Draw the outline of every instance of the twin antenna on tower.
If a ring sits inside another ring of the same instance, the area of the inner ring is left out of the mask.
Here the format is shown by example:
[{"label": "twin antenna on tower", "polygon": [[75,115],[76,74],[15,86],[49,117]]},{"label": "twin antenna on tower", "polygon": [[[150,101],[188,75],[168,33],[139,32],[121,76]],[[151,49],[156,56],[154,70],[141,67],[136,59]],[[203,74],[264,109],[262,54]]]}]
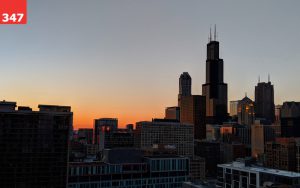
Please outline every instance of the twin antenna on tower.
[{"label": "twin antenna on tower", "polygon": [[208,39],[210,43],[212,40],[215,41],[217,41],[217,34],[216,29],[216,25],[215,23],[214,30],[214,38],[213,40],[212,37],[211,26],[210,29],[210,34]]}]

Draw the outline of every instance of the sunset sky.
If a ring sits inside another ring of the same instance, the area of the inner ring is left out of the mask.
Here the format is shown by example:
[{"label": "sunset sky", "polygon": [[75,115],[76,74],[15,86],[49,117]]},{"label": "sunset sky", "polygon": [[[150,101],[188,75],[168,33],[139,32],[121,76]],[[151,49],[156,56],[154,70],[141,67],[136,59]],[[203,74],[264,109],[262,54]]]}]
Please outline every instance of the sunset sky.
[{"label": "sunset sky", "polygon": [[117,117],[121,126],[143,120],[164,116],[165,107],[177,105],[178,79],[182,72],[189,72],[192,78],[192,94],[202,94],[201,87],[205,80],[206,47],[210,26],[217,25],[221,56],[224,60],[225,80],[228,84],[229,101],[241,99],[247,91],[249,97],[253,99],[255,86],[260,75],[262,81],[267,81],[268,72],[274,85],[276,105],[286,101],[300,101],[300,11],[299,13],[300,1],[260,0],[247,1],[191,0],[28,0],[28,25],[0,25],[0,100],[16,101],[18,105],[32,106],[36,111],[38,104],[70,105],[74,114],[74,127],[92,127],[94,118]]}]

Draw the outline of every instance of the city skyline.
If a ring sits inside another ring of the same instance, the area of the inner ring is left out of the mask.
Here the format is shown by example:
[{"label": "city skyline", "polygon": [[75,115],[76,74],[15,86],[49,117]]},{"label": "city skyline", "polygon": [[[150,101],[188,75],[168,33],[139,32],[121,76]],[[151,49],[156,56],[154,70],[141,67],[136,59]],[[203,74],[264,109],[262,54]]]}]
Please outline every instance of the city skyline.
[{"label": "city skyline", "polygon": [[[297,74],[300,69],[299,61],[300,39],[296,37],[300,30],[297,20],[297,9],[299,2],[292,4],[276,2],[260,2],[259,6],[254,3],[235,3],[231,6],[218,1],[206,2],[191,1],[187,3],[182,1],[128,1],[92,1],[85,3],[77,0],[61,2],[55,0],[51,2],[28,2],[28,24],[24,26],[1,26],[0,34],[2,63],[0,84],[2,89],[0,100],[17,101],[19,106],[28,105],[36,109],[39,104],[60,104],[72,106],[74,114],[74,128],[93,127],[94,119],[107,117],[118,118],[122,128],[127,124],[164,116],[165,107],[177,105],[178,79],[182,72],[188,72],[192,78],[192,95],[202,95],[201,85],[205,83],[206,46],[210,27],[217,23],[218,39],[220,43],[220,58],[224,59],[224,80],[228,85],[228,101],[242,99],[246,91],[254,101],[254,90],[259,74],[262,82],[267,82],[267,75],[271,74],[271,81],[274,86],[275,104],[281,104],[285,101],[300,101]],[[68,15],[63,11],[68,10],[69,5],[76,14]],[[209,14],[210,8],[214,8],[215,15]],[[54,8],[57,15],[51,14]]]}]

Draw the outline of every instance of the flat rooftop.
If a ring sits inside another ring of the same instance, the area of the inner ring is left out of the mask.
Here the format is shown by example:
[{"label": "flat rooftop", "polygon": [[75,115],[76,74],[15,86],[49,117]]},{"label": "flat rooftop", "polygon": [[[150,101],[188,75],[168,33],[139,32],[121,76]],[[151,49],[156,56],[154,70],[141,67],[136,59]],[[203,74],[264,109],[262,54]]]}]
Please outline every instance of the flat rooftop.
[{"label": "flat rooftop", "polygon": [[243,171],[254,172],[265,173],[282,176],[294,178],[300,178],[300,173],[293,172],[289,171],[274,169],[264,167],[254,166],[245,166],[245,164],[241,162],[234,162],[232,163],[222,164],[218,164],[219,167],[228,168],[236,170]]}]

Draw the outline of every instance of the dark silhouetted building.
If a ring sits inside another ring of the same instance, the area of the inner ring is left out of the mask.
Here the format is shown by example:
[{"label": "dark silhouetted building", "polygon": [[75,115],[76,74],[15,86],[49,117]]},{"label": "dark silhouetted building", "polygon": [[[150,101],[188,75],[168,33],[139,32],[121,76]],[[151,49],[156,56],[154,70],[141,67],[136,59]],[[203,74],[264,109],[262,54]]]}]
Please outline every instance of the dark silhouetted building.
[{"label": "dark silhouetted building", "polygon": [[201,157],[205,159],[206,178],[207,177],[216,177],[217,173],[217,164],[221,163],[220,162],[221,157],[220,150],[220,142],[206,141],[195,140],[195,155]]},{"label": "dark silhouetted building", "polygon": [[104,149],[119,148],[123,148],[123,147],[127,148],[135,146],[134,145],[134,134],[132,130],[125,129],[121,129],[113,130],[106,127],[107,128],[102,129],[99,134],[100,135],[99,138],[100,141],[98,146],[100,151]]},{"label": "dark silhouetted building", "polygon": [[284,102],[281,109],[281,117],[280,121],[281,127],[281,136],[284,137],[300,137],[300,102],[295,102],[291,101],[293,102]]},{"label": "dark silhouetted building", "polygon": [[243,99],[238,102],[238,123],[242,125],[246,125],[251,126],[254,122],[255,117],[254,110],[254,102],[246,96]]},{"label": "dark silhouetted building", "polygon": [[16,103],[4,101],[0,103],[0,187],[6,188],[15,187],[21,188],[62,187],[67,187],[68,155],[70,134],[72,129],[72,119],[73,115],[71,111],[71,107],[67,106],[39,105],[39,111],[33,111],[28,107],[20,107],[15,111]]},{"label": "dark silhouetted building", "polygon": [[174,119],[179,121],[180,119],[180,108],[176,106],[172,107],[167,107],[165,111],[165,119]]},{"label": "dark silhouetted building", "polygon": [[268,81],[268,83],[263,82],[259,82],[255,88],[255,116],[256,118],[265,119],[273,123],[275,119],[275,113],[274,94],[274,88],[270,81]]},{"label": "dark silhouetted building", "polygon": [[100,142],[100,138],[99,135],[101,132],[101,131],[105,129],[105,130],[109,129],[110,130],[117,130],[118,128],[118,119],[114,118],[102,118],[98,119],[95,119],[94,128],[94,142],[97,146]]},{"label": "dark silhouetted building", "polygon": [[207,49],[206,72],[206,83],[202,87],[202,95],[206,97],[206,115],[210,123],[221,123],[228,117],[227,110],[227,84],[223,81],[224,76],[223,63],[223,59],[219,59],[219,43],[216,39],[216,30],[214,40],[213,40],[211,36],[207,45]]},{"label": "dark silhouetted building", "polygon": [[179,80],[179,88],[178,103],[179,108],[180,106],[180,101],[182,96],[190,96],[191,94],[192,80],[188,72],[183,72],[180,77]]},{"label": "dark silhouetted building", "polygon": [[194,138],[197,139],[205,139],[206,137],[206,126],[205,111],[206,113],[205,106],[205,97],[200,95],[193,95],[189,96],[183,96],[181,97],[180,106],[180,122],[183,123],[193,124],[194,126]]},{"label": "dark silhouetted building", "polygon": [[77,139],[81,142],[82,142],[86,144],[93,144],[93,129],[85,128],[82,128],[78,129],[78,136],[77,136],[78,138]]}]

